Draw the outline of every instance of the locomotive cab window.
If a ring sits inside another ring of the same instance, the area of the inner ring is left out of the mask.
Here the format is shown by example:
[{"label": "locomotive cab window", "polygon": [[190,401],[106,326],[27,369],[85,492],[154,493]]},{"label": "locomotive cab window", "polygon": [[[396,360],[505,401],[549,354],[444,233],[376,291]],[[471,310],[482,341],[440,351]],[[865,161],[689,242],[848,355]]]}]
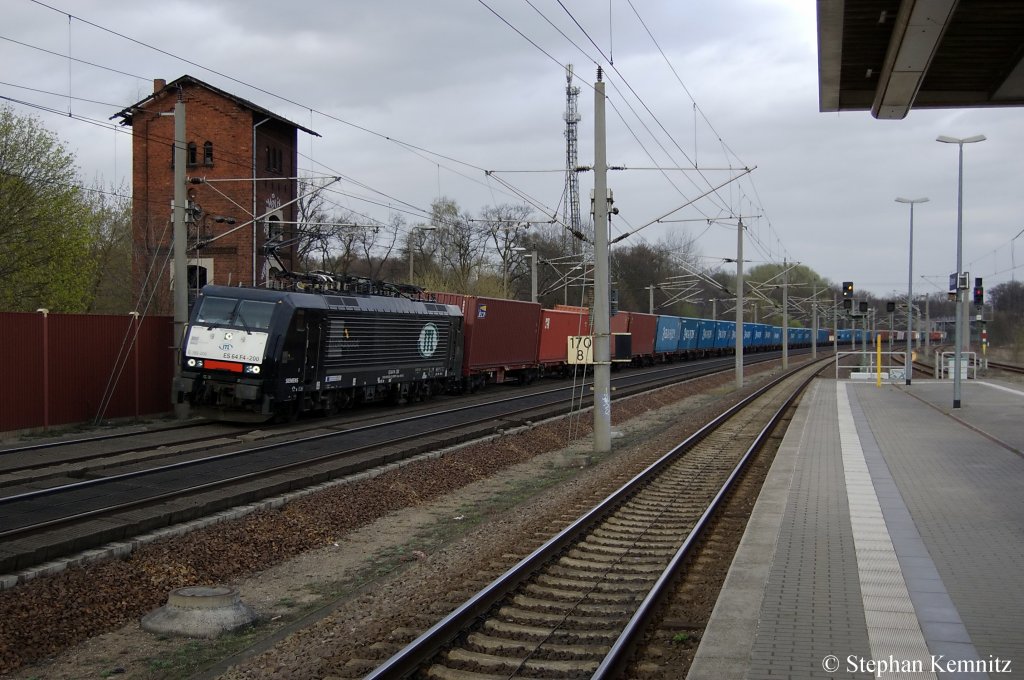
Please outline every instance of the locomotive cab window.
[{"label": "locomotive cab window", "polygon": [[235,323],[251,329],[268,330],[275,306],[275,303],[246,300],[241,300],[236,311],[235,318]]},{"label": "locomotive cab window", "polygon": [[203,300],[196,318],[197,324],[222,325],[234,326],[247,330],[265,330],[269,329],[271,318],[275,307],[274,303],[249,300],[240,300],[210,296],[205,296]]},{"label": "locomotive cab window", "polygon": [[230,323],[231,317],[238,300],[207,296],[203,298],[198,314],[196,318],[197,323],[215,325],[226,324]]}]

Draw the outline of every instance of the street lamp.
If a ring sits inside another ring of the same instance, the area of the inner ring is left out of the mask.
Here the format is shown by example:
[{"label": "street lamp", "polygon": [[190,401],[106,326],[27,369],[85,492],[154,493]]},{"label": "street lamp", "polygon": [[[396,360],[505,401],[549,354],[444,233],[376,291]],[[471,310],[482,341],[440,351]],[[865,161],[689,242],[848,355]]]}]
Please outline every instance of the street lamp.
[{"label": "street lamp", "polygon": [[[574,271],[582,270],[585,268],[581,263],[567,270],[564,276],[564,283],[563,287],[564,299],[564,304],[568,305],[568,290],[571,281],[570,276],[574,281],[577,277],[571,273]],[[583,276],[585,280],[585,271]]]},{"label": "street lamp", "polygon": [[966,138],[957,138],[941,135],[935,139],[941,143],[958,144],[958,198],[956,279],[957,277],[954,359],[954,385],[953,408],[958,410],[961,406],[961,353],[963,345],[962,331],[964,306],[963,301],[964,290],[960,285],[960,279],[962,272],[962,224],[963,148],[964,144],[986,141],[985,135],[977,135]]},{"label": "street lamp", "polygon": [[531,259],[531,302],[537,303],[537,266],[538,252],[534,250],[527,252],[527,248],[523,247],[513,247],[512,250],[516,252],[522,252],[524,253],[523,257]]},{"label": "street lamp", "polygon": [[413,285],[414,280],[413,261],[413,236],[416,231],[432,231],[437,229],[439,227],[423,225],[421,226],[413,226],[409,233],[409,284]]},{"label": "street lamp", "polygon": [[908,306],[907,325],[907,344],[905,374],[907,386],[911,385],[912,375],[912,360],[913,310],[913,218],[915,204],[930,201],[927,197],[912,199],[897,197],[894,201],[910,205],[909,255],[908,272],[908,287],[907,302]]}]

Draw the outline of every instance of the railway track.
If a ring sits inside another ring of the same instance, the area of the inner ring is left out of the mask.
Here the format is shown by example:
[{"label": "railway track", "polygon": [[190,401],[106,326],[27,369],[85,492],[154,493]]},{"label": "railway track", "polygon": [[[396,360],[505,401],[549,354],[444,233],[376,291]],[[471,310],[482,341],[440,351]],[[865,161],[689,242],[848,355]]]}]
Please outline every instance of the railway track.
[{"label": "railway track", "polygon": [[[0,446],[0,489],[25,484],[36,485],[47,479],[79,478],[110,468],[201,452],[239,442],[286,437],[333,429],[352,427],[354,423],[386,420],[394,417],[395,411],[370,406],[346,411],[336,416],[306,419],[288,425],[262,424],[258,426],[202,421],[60,438],[52,440]],[[693,374],[729,364],[733,360],[728,357],[640,370],[645,382],[658,375]],[[452,404],[488,401],[493,389],[483,394],[439,398],[433,403]],[[416,413],[442,407],[420,403],[413,405],[405,405],[401,413]],[[753,364],[775,355],[753,355]],[[623,384],[629,382],[624,374],[616,379]],[[527,389],[542,391],[545,387],[539,384]],[[548,386],[556,383],[545,381]]]},{"label": "railway track", "polygon": [[[493,390],[481,395],[442,398],[435,402],[407,405],[400,411],[369,407],[352,410],[333,417],[306,419],[286,425],[240,426],[236,424],[203,421],[150,429],[132,429],[125,432],[109,433],[0,447],[0,486],[9,495],[41,486],[58,486],[91,476],[116,473],[116,469],[137,468],[158,464],[162,461],[175,462],[198,458],[210,450],[249,446],[256,440],[269,441],[349,428],[368,422],[383,422],[401,415],[429,412],[451,404],[484,403],[493,398]],[[652,369],[650,379],[656,380],[659,373],[678,372],[680,367]],[[531,391],[542,391],[544,387],[538,386]]]},{"label": "railway track", "polygon": [[1024,374],[1024,367],[1018,365],[988,360],[988,367],[1016,374]]},{"label": "railway track", "polygon": [[816,372],[829,365],[826,361],[795,370],[770,384],[714,420],[502,575],[373,671],[368,678],[423,677],[466,680],[489,677],[619,677],[632,650],[715,511],[778,422]]},{"label": "railway track", "polygon": [[24,482],[37,483],[45,478],[68,476],[83,476],[89,471],[130,461],[134,462],[173,455],[182,448],[201,449],[204,444],[215,446],[246,433],[248,429],[226,424],[203,422],[191,422],[180,425],[146,430],[134,430],[4,447],[0,449],[0,488],[17,485]]},{"label": "railway track", "polygon": [[[10,573],[88,549],[208,515],[394,461],[568,411],[579,406],[571,396],[579,387],[546,389],[440,410],[432,410],[396,419],[392,415],[373,424],[338,429],[316,422],[316,432],[254,447],[242,446],[212,455],[193,453],[184,459],[153,465],[153,461],[138,462],[121,472],[116,468],[102,470],[102,476],[43,488],[34,488],[0,498],[0,538],[6,545],[0,557],[0,573]],[[679,364],[659,370],[618,374],[614,382],[619,397],[733,365],[732,357],[699,364]]]}]

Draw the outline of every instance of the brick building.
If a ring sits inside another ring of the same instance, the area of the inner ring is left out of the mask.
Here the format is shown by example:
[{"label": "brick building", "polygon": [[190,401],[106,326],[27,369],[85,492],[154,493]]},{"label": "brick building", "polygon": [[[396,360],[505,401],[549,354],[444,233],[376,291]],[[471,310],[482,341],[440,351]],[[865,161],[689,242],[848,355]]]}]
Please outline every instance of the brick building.
[{"label": "brick building", "polygon": [[[153,94],[116,114],[133,129],[133,292],[142,300],[154,299],[149,313],[170,313],[172,306],[171,280],[172,208],[174,193],[174,107],[180,96],[185,104],[188,190],[188,270],[190,291],[210,282],[223,285],[264,285],[273,262],[266,257],[263,244],[275,237],[287,241],[292,234],[297,216],[297,131],[316,134],[263,108],[187,75],[170,83],[155,79]],[[286,266],[292,269],[291,250],[284,247],[280,254]]]}]

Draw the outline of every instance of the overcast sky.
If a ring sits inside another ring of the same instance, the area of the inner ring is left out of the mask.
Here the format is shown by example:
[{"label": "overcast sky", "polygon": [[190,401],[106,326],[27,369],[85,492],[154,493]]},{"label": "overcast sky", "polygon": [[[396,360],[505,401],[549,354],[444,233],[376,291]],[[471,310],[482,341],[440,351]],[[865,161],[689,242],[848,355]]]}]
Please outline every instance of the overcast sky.
[{"label": "overcast sky", "polygon": [[[549,213],[561,213],[565,159],[565,64],[574,64],[580,93],[579,163],[593,163],[594,84],[598,62],[607,72],[608,163],[636,169],[613,172],[608,179],[620,214],[613,219],[612,236],[635,230],[753,167],[755,171],[670,216],[677,222],[648,226],[622,242],[655,241],[672,230],[694,238],[704,266],[734,271],[736,228],[706,219],[743,215],[750,231],[744,257],[754,264],[787,259],[801,262],[836,283],[846,280],[879,296],[906,292],[910,209],[894,198],[931,198],[915,208],[915,292],[943,290],[956,262],[957,147],[935,142],[937,134],[958,137],[985,134],[989,141],[964,147],[964,264],[989,287],[1015,276],[1012,265],[1024,266],[1024,217],[1021,202],[1023,132],[1020,109],[914,111],[903,121],[875,121],[868,112],[819,113],[815,5],[811,0],[609,0],[299,0],[288,5],[264,0],[174,1],[126,4],[95,0],[5,0],[0,45],[0,96],[22,102],[15,109],[36,115],[76,153],[85,184],[130,182],[131,139],[108,118],[151,93],[153,79],[190,75],[249,100],[321,134],[320,139],[299,133],[300,167],[307,172],[348,177],[334,197],[339,206],[384,222],[394,208],[415,224],[439,194],[469,210],[521,200],[498,180],[512,185]],[[584,213],[588,211],[592,174],[584,173],[580,182]]]}]

